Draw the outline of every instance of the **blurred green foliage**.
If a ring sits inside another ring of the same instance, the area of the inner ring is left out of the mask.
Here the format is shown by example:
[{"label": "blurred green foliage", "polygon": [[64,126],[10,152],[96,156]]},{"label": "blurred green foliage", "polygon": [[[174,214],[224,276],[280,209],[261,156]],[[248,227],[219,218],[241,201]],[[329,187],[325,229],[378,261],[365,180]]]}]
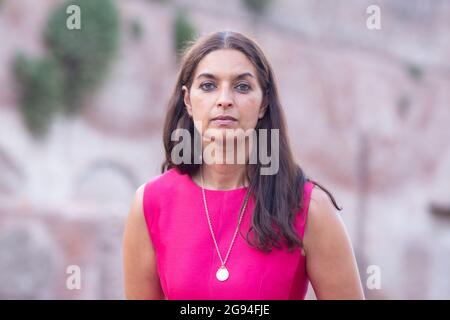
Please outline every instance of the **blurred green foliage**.
[{"label": "blurred green foliage", "polygon": [[411,63],[406,65],[407,69],[410,76],[412,78],[416,81],[421,81],[424,75],[424,71],[420,66],[416,64]]},{"label": "blurred green foliage", "polygon": [[252,12],[256,14],[261,14],[265,13],[271,2],[271,0],[242,0],[246,8]]},{"label": "blurred green foliage", "polygon": [[175,48],[177,55],[178,60],[181,54],[185,48],[190,42],[194,40],[197,34],[196,30],[193,24],[189,20],[183,11],[178,10],[176,14],[174,26],[174,33]]},{"label": "blurred green foliage", "polygon": [[161,3],[165,4],[169,2],[169,0],[146,0],[149,2]]},{"label": "blurred green foliage", "polygon": [[[112,0],[76,0],[66,2],[57,8],[50,18],[45,33],[46,41],[50,49],[60,62],[64,70],[66,87],[64,92],[65,100],[69,112],[75,112],[81,105],[82,98],[99,84],[104,77],[118,47],[119,37],[119,21],[118,12]],[[81,30],[67,28],[66,23],[68,16],[65,9],[72,4],[79,6],[81,10]]]},{"label": "blurred green foliage", "polygon": [[54,115],[61,103],[63,98],[62,94],[64,85],[64,77],[63,72],[57,60],[51,56],[47,56],[41,59],[30,59],[22,55],[17,55],[13,63],[16,79],[22,88],[21,103],[21,108],[26,124],[35,135],[42,138],[47,132],[49,124]]},{"label": "blurred green foliage", "polygon": [[[94,90],[105,77],[119,46],[119,15],[113,0],[73,0],[61,3],[50,16],[44,35],[49,51],[43,58],[28,58],[23,55],[17,55],[14,64],[14,71],[16,78],[21,86],[22,110],[26,123],[33,133],[42,137],[45,133],[56,112],[64,111],[68,114],[72,114],[78,111],[83,104],[83,98]],[[74,12],[65,12],[70,5],[77,5],[80,9],[80,29],[69,29],[67,23]]]},{"label": "blurred green foliage", "polygon": [[139,40],[142,38],[144,31],[144,29],[140,21],[136,19],[133,19],[131,22],[130,27],[130,31],[133,38],[133,39],[138,40]]}]

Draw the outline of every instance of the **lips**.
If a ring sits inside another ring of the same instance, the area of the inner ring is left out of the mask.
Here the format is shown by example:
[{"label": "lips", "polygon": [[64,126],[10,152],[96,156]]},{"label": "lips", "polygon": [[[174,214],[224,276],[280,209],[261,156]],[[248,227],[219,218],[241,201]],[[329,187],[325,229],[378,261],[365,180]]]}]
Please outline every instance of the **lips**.
[{"label": "lips", "polygon": [[219,116],[218,116],[212,119],[212,123],[220,127],[224,126],[227,127],[231,127],[235,125],[237,121],[237,119],[231,116],[223,115]]},{"label": "lips", "polygon": [[218,116],[212,119],[213,120],[229,120],[236,121],[237,119],[231,116]]}]

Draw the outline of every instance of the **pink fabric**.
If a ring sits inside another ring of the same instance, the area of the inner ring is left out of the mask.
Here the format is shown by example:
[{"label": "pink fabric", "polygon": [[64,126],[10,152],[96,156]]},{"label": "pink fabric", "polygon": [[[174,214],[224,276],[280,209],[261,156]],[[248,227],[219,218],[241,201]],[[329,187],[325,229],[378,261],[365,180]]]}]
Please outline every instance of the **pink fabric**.
[{"label": "pink fabric", "polygon": [[[307,290],[308,280],[305,265],[306,259],[298,248],[291,252],[274,248],[270,254],[264,253],[250,246],[241,235],[245,235],[250,225],[252,212],[254,207],[254,197],[250,198],[241,223],[241,233],[238,233],[226,264],[230,275],[226,281],[221,282],[216,279],[216,272],[221,264],[209,228],[203,203],[201,188],[187,175],[181,175],[177,169],[173,168],[147,182],[144,192],[143,206],[147,227],[156,252],[157,266],[162,288],[167,299],[185,300],[190,299],[216,300],[220,299],[265,300],[293,300],[304,299]],[[207,203],[212,225],[221,254],[224,260],[237,225],[239,210],[244,198],[247,187],[229,190],[205,190]],[[296,226],[300,238],[303,238],[311,191],[314,184],[308,181],[304,189],[304,213],[297,215]]]}]

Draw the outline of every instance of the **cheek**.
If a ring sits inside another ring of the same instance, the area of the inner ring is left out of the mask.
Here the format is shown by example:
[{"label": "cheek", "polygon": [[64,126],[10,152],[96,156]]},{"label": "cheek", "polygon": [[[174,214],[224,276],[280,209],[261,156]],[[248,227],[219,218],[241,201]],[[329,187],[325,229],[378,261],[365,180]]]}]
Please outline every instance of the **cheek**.
[{"label": "cheek", "polygon": [[193,94],[192,96],[191,94],[191,100],[192,108],[194,116],[198,120],[202,120],[208,114],[209,106],[211,106],[211,98],[206,95],[197,95]]},{"label": "cheek", "polygon": [[210,107],[215,104],[213,100],[212,102],[211,96],[205,95],[196,95],[193,91],[191,94],[191,103],[193,115],[194,124],[198,132],[202,133],[208,126],[210,114]]},{"label": "cheek", "polygon": [[250,96],[243,96],[238,103],[240,113],[241,125],[245,129],[255,128],[257,122],[260,108],[262,101],[261,97],[257,95],[252,95]]}]

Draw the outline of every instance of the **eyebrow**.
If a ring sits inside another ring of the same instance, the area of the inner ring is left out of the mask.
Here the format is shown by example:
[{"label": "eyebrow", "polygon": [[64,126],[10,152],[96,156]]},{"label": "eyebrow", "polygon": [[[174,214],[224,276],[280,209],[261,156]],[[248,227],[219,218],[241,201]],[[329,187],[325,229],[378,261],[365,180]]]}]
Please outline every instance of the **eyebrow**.
[{"label": "eyebrow", "polygon": [[[249,72],[245,72],[243,73],[236,76],[235,75],[235,79],[242,79],[246,77],[250,77],[254,78],[253,74],[252,74]],[[211,79],[216,79],[216,78],[213,74],[209,73],[202,73],[197,76],[197,79],[201,77],[203,77]]]}]

